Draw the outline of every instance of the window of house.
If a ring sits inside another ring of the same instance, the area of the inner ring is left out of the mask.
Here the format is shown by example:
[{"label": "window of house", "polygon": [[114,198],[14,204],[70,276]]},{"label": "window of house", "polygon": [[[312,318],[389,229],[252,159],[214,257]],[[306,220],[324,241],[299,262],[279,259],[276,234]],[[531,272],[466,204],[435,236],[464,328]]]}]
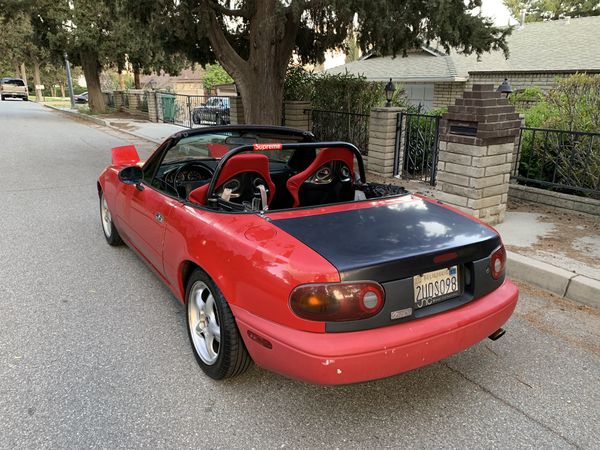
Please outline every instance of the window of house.
[{"label": "window of house", "polygon": [[434,84],[405,84],[404,87],[408,103],[417,107],[421,106],[421,111],[429,111],[433,108],[434,88]]}]

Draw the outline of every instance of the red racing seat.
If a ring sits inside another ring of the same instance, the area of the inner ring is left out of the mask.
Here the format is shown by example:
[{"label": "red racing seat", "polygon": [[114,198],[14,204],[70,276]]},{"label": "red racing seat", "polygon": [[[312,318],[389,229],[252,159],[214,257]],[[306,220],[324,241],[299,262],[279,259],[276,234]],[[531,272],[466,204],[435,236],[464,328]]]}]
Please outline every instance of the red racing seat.
[{"label": "red racing seat", "polygon": [[309,206],[353,200],[354,196],[354,155],[351,150],[341,147],[322,148],[314,160],[306,169],[290,178],[287,182],[287,188],[294,200],[293,207],[304,206]]},{"label": "red racing seat", "polygon": [[[259,184],[264,185],[267,191],[267,204],[270,204],[275,194],[276,189],[269,172],[269,161],[266,155],[260,154],[246,154],[237,154],[228,159],[222,169],[215,185],[214,192],[217,192],[236,177],[238,178],[237,189],[232,191],[240,201],[251,201]],[[205,205],[209,183],[208,183],[190,192],[187,200],[201,205]],[[238,177],[241,175],[249,175],[244,177]]]}]

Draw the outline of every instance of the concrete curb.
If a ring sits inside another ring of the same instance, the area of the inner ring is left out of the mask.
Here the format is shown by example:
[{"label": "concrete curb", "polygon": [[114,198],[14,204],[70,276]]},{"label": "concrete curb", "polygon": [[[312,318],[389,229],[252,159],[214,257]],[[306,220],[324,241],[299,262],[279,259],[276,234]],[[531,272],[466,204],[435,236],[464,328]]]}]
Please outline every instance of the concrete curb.
[{"label": "concrete curb", "polygon": [[507,275],[512,278],[533,284],[565,298],[597,308],[600,308],[600,281],[569,271],[523,255],[512,252],[507,252]]},{"label": "concrete curb", "polygon": [[75,117],[94,123],[98,125],[107,127],[120,132],[133,136],[137,138],[146,140],[160,145],[163,141],[150,138],[150,137],[140,135],[130,131],[111,125],[108,121],[92,116],[74,111],[61,109],[50,105],[43,105],[50,109]]}]

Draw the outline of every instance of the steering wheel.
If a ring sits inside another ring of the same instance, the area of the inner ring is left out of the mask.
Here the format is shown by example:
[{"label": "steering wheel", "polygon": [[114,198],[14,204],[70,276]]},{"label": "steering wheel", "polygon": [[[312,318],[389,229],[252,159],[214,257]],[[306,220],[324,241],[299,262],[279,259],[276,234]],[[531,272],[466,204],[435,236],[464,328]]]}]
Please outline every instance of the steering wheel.
[{"label": "steering wheel", "polygon": [[[185,189],[185,197],[194,189],[205,183],[197,184],[201,181],[208,180],[213,177],[214,171],[211,167],[204,163],[199,161],[190,161],[183,164],[175,170],[173,177],[173,183],[178,195],[181,195],[181,188]],[[180,174],[189,167],[196,167],[198,172],[201,174],[199,180],[191,180],[179,181],[178,179]]]}]

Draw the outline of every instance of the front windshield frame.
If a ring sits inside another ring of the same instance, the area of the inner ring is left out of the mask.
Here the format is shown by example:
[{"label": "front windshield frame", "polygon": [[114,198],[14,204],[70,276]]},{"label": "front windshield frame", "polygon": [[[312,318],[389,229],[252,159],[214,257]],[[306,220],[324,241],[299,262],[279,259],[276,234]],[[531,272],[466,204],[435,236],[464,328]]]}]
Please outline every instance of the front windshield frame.
[{"label": "front windshield frame", "polygon": [[[306,140],[307,135],[283,133],[276,129],[249,129],[240,128],[236,129],[227,129],[213,130],[181,137],[168,148],[165,152],[160,165],[196,160],[219,160],[235,148],[245,145],[279,143],[290,143],[309,142],[315,139]],[[272,161],[287,163],[293,154],[294,150],[286,150],[282,152],[261,151],[257,152],[264,154]]]}]

